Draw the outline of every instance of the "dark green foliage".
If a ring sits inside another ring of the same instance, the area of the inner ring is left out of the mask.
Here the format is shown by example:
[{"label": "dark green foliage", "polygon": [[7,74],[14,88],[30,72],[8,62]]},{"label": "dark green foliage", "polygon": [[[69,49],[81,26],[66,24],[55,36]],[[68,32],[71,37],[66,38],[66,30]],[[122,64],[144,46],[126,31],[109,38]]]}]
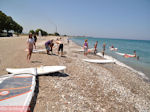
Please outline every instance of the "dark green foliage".
[{"label": "dark green foliage", "polygon": [[33,30],[31,30],[28,32],[34,34],[36,32]]},{"label": "dark green foliage", "polygon": [[17,34],[18,34],[22,33],[23,27],[21,26],[12,19],[12,17],[5,15],[1,10],[0,13],[0,33],[4,33],[3,32],[5,29],[7,31],[7,35],[9,31],[13,31]]},{"label": "dark green foliage", "polygon": [[47,32],[41,29],[37,29],[36,31],[35,29],[35,33],[38,35],[39,31],[41,31],[42,36],[47,36],[49,34]]},{"label": "dark green foliage", "polygon": [[54,34],[55,36],[59,36],[61,35],[57,32],[55,32]]}]

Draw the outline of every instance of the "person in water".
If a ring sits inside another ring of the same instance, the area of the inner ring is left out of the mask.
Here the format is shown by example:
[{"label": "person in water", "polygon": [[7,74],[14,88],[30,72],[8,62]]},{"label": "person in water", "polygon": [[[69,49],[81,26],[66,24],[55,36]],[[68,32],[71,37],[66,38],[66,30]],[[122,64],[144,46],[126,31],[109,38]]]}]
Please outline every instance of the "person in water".
[{"label": "person in water", "polygon": [[45,43],[45,47],[47,51],[48,56],[50,53],[49,54],[50,50],[52,53],[53,41],[54,40],[49,40]]},{"label": "person in water", "polygon": [[113,44],[111,47],[112,48],[114,48]]},{"label": "person in water", "polygon": [[58,41],[57,39],[56,42],[58,45],[58,56],[60,51],[61,51],[61,56],[63,56],[63,43],[61,39],[61,37]]},{"label": "person in water", "polygon": [[132,51],[134,52],[134,57],[138,60],[139,60],[139,56],[137,56],[136,51],[137,50]]},{"label": "person in water", "polygon": [[106,44],[104,42],[103,45],[103,49],[102,53],[103,57],[104,57]]},{"label": "person in water", "polygon": [[32,34],[29,34],[29,37],[27,41],[27,47],[28,51],[27,56],[27,60],[30,61],[33,49],[34,42],[35,44],[33,37],[32,39]]},{"label": "person in water", "polygon": [[97,52],[97,46],[98,42],[97,40],[94,46],[94,54],[98,53]]},{"label": "person in water", "polygon": [[83,45],[84,51],[84,55],[87,56],[88,52],[88,40],[86,39]]},{"label": "person in water", "polygon": [[124,55],[125,58],[131,58],[129,57],[134,58],[134,57],[138,60],[139,60],[139,56],[137,56],[136,51],[135,49],[133,52],[134,54],[133,55],[127,54]]},{"label": "person in water", "polygon": [[37,39],[36,34],[34,34],[34,44],[36,50],[36,45]]}]

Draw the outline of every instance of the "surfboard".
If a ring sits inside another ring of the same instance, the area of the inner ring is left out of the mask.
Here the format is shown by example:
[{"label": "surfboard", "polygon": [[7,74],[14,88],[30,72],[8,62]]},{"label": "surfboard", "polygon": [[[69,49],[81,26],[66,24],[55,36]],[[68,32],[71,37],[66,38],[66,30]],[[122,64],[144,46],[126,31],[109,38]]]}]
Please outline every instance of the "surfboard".
[{"label": "surfboard", "polygon": [[[80,52],[84,52],[84,49],[82,48],[80,49],[76,49],[76,51]],[[90,48],[89,50],[88,48],[88,52],[90,52],[94,51],[94,48]]]},{"label": "surfboard", "polygon": [[[34,53],[45,52],[47,50],[45,49],[33,49],[32,53],[33,52]],[[25,49],[25,51],[28,51],[28,49]]]},{"label": "surfboard", "polygon": [[[36,67],[37,71],[37,74],[40,75],[52,73],[65,70],[66,68],[66,66],[39,66],[41,67]],[[6,71],[10,73],[30,73],[30,70],[34,69],[32,68],[6,68]]]},{"label": "surfboard", "polygon": [[119,49],[117,48],[112,48],[110,47],[108,48],[112,51],[117,51]]},{"label": "surfboard", "polygon": [[[2,77],[0,77],[0,111],[5,111],[5,112],[9,111],[21,112],[25,112],[29,111],[29,106],[31,102],[32,98],[33,94],[34,96],[34,91],[36,83],[35,78],[36,73],[34,74],[12,74],[6,75]],[[31,71],[30,71],[31,73],[33,72]],[[34,70],[33,68],[32,70]]]},{"label": "surfboard", "polygon": [[116,52],[116,54],[123,56],[127,58],[131,57],[135,57],[135,55],[122,53],[118,52]]},{"label": "surfboard", "polygon": [[116,62],[112,60],[108,60],[104,59],[106,60],[93,59],[83,59],[84,61],[94,63],[106,64],[107,63],[114,63]]},{"label": "surfboard", "polygon": [[117,54],[122,56],[126,54],[125,53],[115,52]]}]

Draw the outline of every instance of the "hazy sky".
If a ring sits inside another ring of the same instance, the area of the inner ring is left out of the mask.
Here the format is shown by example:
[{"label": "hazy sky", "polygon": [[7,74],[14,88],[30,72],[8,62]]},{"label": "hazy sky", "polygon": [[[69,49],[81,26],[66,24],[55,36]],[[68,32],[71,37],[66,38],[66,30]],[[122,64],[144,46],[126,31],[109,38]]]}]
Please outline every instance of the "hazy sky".
[{"label": "hazy sky", "polygon": [[98,37],[122,38],[133,39],[150,39],[150,0],[0,0],[0,8],[6,15],[10,16],[21,25],[22,25],[24,29],[23,32],[29,32],[30,28],[34,30],[38,28],[41,28],[49,33],[54,33],[56,30],[56,24],[57,26],[57,30],[60,34],[75,35],[82,35]]}]

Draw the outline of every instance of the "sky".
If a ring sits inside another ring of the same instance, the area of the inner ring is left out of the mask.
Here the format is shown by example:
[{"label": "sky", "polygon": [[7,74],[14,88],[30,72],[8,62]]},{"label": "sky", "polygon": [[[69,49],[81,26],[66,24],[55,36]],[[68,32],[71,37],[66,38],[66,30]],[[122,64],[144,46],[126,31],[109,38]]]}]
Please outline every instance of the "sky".
[{"label": "sky", "polygon": [[37,30],[35,29],[40,28],[50,33],[56,32],[56,26],[57,28],[57,32],[63,35],[82,36],[103,37],[112,38],[135,39],[150,40],[150,0],[0,0],[0,10],[4,12],[6,15],[10,16],[18,23],[23,27],[23,32],[28,33],[30,29]]}]

